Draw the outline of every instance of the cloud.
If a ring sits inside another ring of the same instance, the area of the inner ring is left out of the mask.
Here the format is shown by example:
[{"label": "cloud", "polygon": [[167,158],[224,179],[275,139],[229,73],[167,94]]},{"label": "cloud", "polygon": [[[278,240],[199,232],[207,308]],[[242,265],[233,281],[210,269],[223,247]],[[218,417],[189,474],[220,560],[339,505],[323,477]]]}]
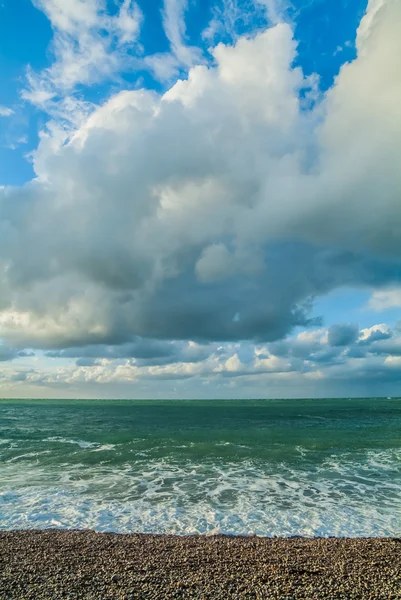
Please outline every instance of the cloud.
[{"label": "cloud", "polygon": [[178,74],[182,68],[189,68],[198,63],[202,62],[202,52],[199,48],[188,46],[185,41],[186,33],[185,14],[188,8],[188,4],[187,0],[164,0],[164,6],[162,12],[162,21],[165,34],[170,44],[170,53],[160,53],[146,57],[145,62],[153,71],[157,78],[161,80],[168,80],[173,76]]},{"label": "cloud", "polygon": [[118,75],[123,68],[127,68],[130,59],[126,49],[136,43],[140,31],[141,13],[136,3],[132,0],[124,0],[120,4],[119,9],[113,16],[107,12],[107,3],[103,0],[33,0],[36,7],[45,13],[52,26],[54,34],[51,50],[54,58],[52,65],[38,73],[28,68],[27,77],[28,86],[22,94],[25,99],[46,110],[51,109],[52,101],[68,95],[80,84],[90,85]]},{"label": "cloud", "polygon": [[395,288],[395,289],[375,291],[372,295],[368,303],[367,308],[373,310],[378,311],[382,311],[388,309],[401,307],[401,288]]},{"label": "cloud", "polygon": [[371,327],[362,329],[360,333],[360,337],[358,343],[363,345],[370,344],[373,342],[381,340],[388,339],[392,337],[392,332],[386,324],[378,324]]},{"label": "cloud", "polygon": [[[383,394],[401,380],[401,352],[393,354],[380,347],[381,341],[375,338],[368,344],[360,342],[370,337],[372,332],[384,329],[382,325],[370,327],[371,331],[362,330],[358,339],[346,346],[331,348],[328,342],[329,330],[324,328],[298,334],[281,342],[255,345],[248,342],[201,346],[194,344],[182,345],[170,344],[174,348],[172,361],[155,363],[129,358],[124,359],[109,352],[105,358],[100,348],[94,349],[80,350],[87,353],[72,363],[66,358],[75,354],[72,350],[55,355],[58,359],[56,368],[49,362],[42,364],[40,370],[31,368],[11,367],[0,375],[0,383],[17,390],[20,384],[38,387],[42,390],[77,390],[83,385],[88,386],[94,396],[104,395],[108,389],[116,396],[116,390],[126,390],[127,396],[158,393],[169,398],[174,382],[185,387],[179,389],[196,394],[225,395],[231,390],[230,395],[244,395],[244,390],[251,390],[253,395],[276,395],[281,396],[291,389],[295,395],[326,395],[336,389],[340,396],[351,391],[360,394]],[[392,331],[387,328],[393,340],[400,340],[400,324]],[[185,382],[193,382],[186,388]],[[361,353],[354,352],[359,348]],[[183,358],[186,352],[187,360]]]},{"label": "cloud", "polygon": [[33,352],[21,350],[16,349],[0,343],[0,362],[6,362],[11,361],[18,358],[23,358],[35,356]]},{"label": "cloud", "polygon": [[252,30],[255,34],[269,26],[275,25],[281,22],[288,20],[288,9],[290,6],[289,2],[272,0],[223,0],[215,5],[212,10],[213,17],[201,36],[210,43],[216,42],[214,40],[234,42],[238,39],[244,30]]},{"label": "cloud", "polygon": [[392,339],[386,339],[386,338],[379,340],[374,344],[372,345],[371,352],[372,354],[381,355],[386,355],[389,357],[397,357],[401,356],[401,335],[399,330],[398,334],[390,337]]},{"label": "cloud", "polygon": [[98,359],[92,358],[82,357],[77,359],[75,363],[77,367],[91,367],[98,366],[102,363]]},{"label": "cloud", "polygon": [[4,362],[12,360],[17,357],[18,352],[17,350],[4,345],[0,345],[0,362]]},{"label": "cloud", "polygon": [[[193,342],[177,342],[153,340],[137,338],[135,341],[128,343],[115,346],[95,345],[80,347],[73,347],[57,351],[48,351],[44,354],[50,358],[60,358],[64,359],[77,358],[79,362],[79,366],[92,366],[98,364],[98,359],[106,359],[109,361],[125,359],[134,359],[133,362],[138,366],[149,366],[154,365],[180,363],[199,362],[206,359],[209,355],[216,351],[215,345],[200,345]],[[88,364],[84,364],[87,360]]]},{"label": "cloud", "polygon": [[353,344],[359,336],[359,328],[357,325],[343,324],[332,325],[328,331],[328,343],[332,346],[347,346]]},{"label": "cloud", "polygon": [[319,329],[308,332],[303,332],[292,338],[288,338],[284,340],[272,343],[267,346],[267,356],[271,355],[289,359],[293,362],[295,371],[297,369],[301,371],[305,370],[305,365],[308,365],[306,370],[310,370],[310,364],[331,363],[336,363],[343,349],[341,348],[332,347],[328,342],[328,331],[325,329]]},{"label": "cloud", "polygon": [[[318,323],[313,316],[313,298],[344,285],[378,288],[395,284],[401,258],[401,234],[399,149],[401,141],[400,36],[401,7],[396,0],[388,0],[377,12],[364,18],[358,36],[358,58],[343,67],[332,89],[312,108],[305,106],[304,97],[316,84],[294,65],[297,45],[290,25],[281,23],[250,38],[242,37],[233,45],[219,43],[213,50],[213,64],[192,66],[186,80],[179,80],[164,94],[146,90],[123,91],[98,108],[79,106],[79,124],[67,140],[50,129],[44,133],[32,160],[37,178],[22,188],[0,190],[0,336],[14,348],[34,347],[52,351],[88,346],[125,348],[143,338],[164,344],[171,341],[212,343],[251,340],[257,344],[282,340],[297,326],[310,327]],[[69,90],[79,81],[91,81],[120,60],[119,45],[129,43],[122,33],[121,14],[108,18],[97,2],[67,4],[51,1],[40,3],[54,25],[56,61],[40,78],[51,89]],[[88,63],[84,45],[87,35],[96,37],[99,20],[107,26],[115,49],[104,64],[100,58]],[[315,361],[342,360],[336,351],[316,342]],[[174,19],[181,19],[186,5],[169,4]],[[303,343],[298,340],[290,359],[302,361]],[[344,344],[353,342],[354,331],[343,337]],[[182,36],[181,22],[169,25]],[[63,77],[71,59],[75,67]]]},{"label": "cloud", "polygon": [[196,48],[189,48],[184,42],[186,31],[184,16],[188,6],[187,0],[165,0],[163,12],[163,26],[167,37],[171,45],[172,52],[180,64],[190,67],[200,58],[200,50]]},{"label": "cloud", "polygon": [[202,281],[207,282],[212,282],[216,280],[223,279],[230,276],[232,272],[232,259],[231,255],[227,249],[223,244],[215,244],[205,248],[195,267],[198,278]]},{"label": "cloud", "polygon": [[0,117],[8,117],[14,114],[14,110],[10,108],[0,105]]}]

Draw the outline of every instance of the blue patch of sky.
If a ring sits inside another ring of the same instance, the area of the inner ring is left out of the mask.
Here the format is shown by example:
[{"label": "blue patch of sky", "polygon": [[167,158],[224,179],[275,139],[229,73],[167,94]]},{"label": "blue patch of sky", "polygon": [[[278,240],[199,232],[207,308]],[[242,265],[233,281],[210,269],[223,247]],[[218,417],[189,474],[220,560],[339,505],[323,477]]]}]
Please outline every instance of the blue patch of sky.
[{"label": "blue patch of sky", "polygon": [[162,22],[162,16],[163,4],[162,0],[152,0],[152,2],[148,2],[147,0],[139,0],[138,4],[141,9],[144,16],[141,29],[140,42],[143,46],[145,54],[148,55],[169,51],[169,42],[165,34]]},{"label": "blue patch of sky", "polygon": [[0,104],[8,104],[19,101],[19,92],[24,83],[25,67],[29,64],[36,70],[46,67],[49,63],[47,52],[52,36],[52,32],[50,24],[44,13],[36,9],[30,0],[4,0],[0,5],[0,79],[2,83],[0,87]]},{"label": "blue patch of sky", "polygon": [[213,9],[214,3],[209,0],[200,0],[197,2],[194,1],[189,4],[189,9],[186,14],[185,18],[186,30],[186,41],[189,45],[203,49],[205,55],[208,60],[211,58],[208,52],[210,45],[210,41],[204,39],[203,34],[207,28],[213,16]]},{"label": "blue patch of sky", "polygon": [[[129,47],[125,49],[127,57],[133,60],[132,64],[127,63],[127,67],[119,75],[121,81],[94,86],[96,96],[93,95],[93,91],[89,90],[86,96],[88,100],[100,102],[104,98],[122,89],[136,89],[140,87],[161,92],[165,91],[165,84],[155,80],[151,73],[141,65],[136,59],[160,53],[166,53],[170,51],[170,43],[163,28],[162,13],[164,4],[162,0],[153,0],[149,2],[145,0],[136,0],[143,17],[141,22],[139,39]],[[110,15],[116,14],[122,4],[117,0],[108,0],[107,9]]]},{"label": "blue patch of sky", "polygon": [[315,0],[311,1],[299,0],[293,3],[291,14],[295,22],[295,38],[298,42],[296,66],[301,66],[306,76],[316,72],[320,78],[320,89],[324,91],[330,87],[343,64],[354,59],[356,55],[355,43],[356,33],[358,26],[367,6],[367,0]]},{"label": "blue patch of sky", "polygon": [[361,328],[370,327],[379,323],[385,323],[392,327],[400,320],[400,308],[394,308],[378,311],[368,308],[368,304],[372,294],[371,290],[350,288],[344,287],[333,291],[328,294],[316,299],[314,303],[313,315],[324,315],[323,320],[324,327],[328,327],[340,322],[351,323],[358,323]]},{"label": "blue patch of sky", "polygon": [[49,64],[47,50],[52,37],[52,32],[50,24],[45,15],[34,7],[30,0],[3,0],[0,5],[0,105],[11,108],[15,113],[10,117],[0,118],[0,185],[20,185],[34,176],[31,163],[25,158],[25,154],[31,149],[37,146],[40,118],[34,109],[21,100],[20,94],[25,84],[26,67],[29,63],[36,71],[45,67]]},{"label": "blue patch of sky", "polygon": [[[224,5],[224,1],[213,2],[210,0],[201,0],[197,3],[192,1],[186,22],[188,35],[192,44],[199,47],[203,47],[206,51],[213,42],[233,43],[235,37],[256,32],[262,25],[266,27],[266,20],[261,18],[265,11],[257,10],[254,4],[248,0],[238,0],[232,3],[232,7],[227,11]],[[215,40],[208,40],[203,35],[213,19],[221,25],[218,30]]]}]

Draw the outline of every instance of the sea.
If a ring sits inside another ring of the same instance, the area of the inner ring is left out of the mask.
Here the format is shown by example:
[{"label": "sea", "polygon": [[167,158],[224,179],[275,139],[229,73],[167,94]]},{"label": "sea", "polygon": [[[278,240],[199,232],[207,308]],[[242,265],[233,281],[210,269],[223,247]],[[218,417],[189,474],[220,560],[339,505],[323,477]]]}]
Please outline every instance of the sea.
[{"label": "sea", "polygon": [[0,400],[0,529],[69,528],[102,531],[178,534],[214,534],[276,536],[401,536],[401,399],[344,399],[180,401],[56,400]]}]

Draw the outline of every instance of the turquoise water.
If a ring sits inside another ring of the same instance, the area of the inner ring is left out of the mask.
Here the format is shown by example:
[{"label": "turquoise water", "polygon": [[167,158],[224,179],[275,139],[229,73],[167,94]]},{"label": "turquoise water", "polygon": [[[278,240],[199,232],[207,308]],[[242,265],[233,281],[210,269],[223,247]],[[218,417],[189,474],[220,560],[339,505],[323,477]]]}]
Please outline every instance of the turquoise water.
[{"label": "turquoise water", "polygon": [[176,533],[183,534],[221,532],[233,534],[279,535],[400,536],[401,529],[401,399],[322,400],[196,401],[32,401],[0,400],[0,527],[4,529],[48,527],[89,528],[101,531]]}]

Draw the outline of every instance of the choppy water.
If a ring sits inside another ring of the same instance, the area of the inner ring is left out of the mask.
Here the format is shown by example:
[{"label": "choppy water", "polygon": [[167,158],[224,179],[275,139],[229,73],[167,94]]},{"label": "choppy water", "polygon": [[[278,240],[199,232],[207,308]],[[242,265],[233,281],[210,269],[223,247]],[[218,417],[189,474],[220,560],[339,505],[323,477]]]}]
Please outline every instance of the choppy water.
[{"label": "choppy water", "polygon": [[269,535],[400,536],[401,529],[401,399],[344,400],[190,401],[0,401],[0,528],[92,528],[100,531],[176,533],[182,534],[214,532]]}]

